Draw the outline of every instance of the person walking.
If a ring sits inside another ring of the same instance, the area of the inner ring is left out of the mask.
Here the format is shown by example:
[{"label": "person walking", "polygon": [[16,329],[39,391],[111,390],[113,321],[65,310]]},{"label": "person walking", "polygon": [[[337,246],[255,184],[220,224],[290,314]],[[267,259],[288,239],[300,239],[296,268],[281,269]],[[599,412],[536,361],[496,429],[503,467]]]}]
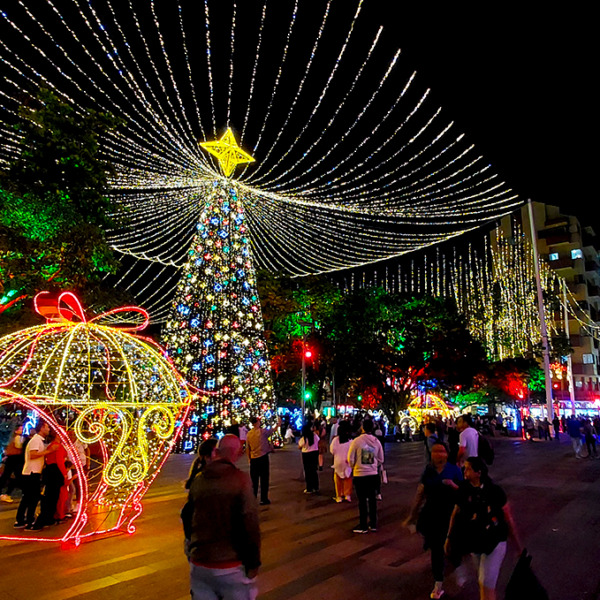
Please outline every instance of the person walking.
[{"label": "person walking", "polygon": [[[21,477],[24,464],[24,453],[23,451],[24,439],[22,435],[23,431],[22,425],[18,425],[11,436],[5,450],[4,469],[0,478],[0,501],[7,503],[14,503],[11,495],[15,487],[21,487]],[[6,494],[2,493],[6,485]]]},{"label": "person walking", "polygon": [[269,437],[273,434],[273,428],[261,428],[261,421],[260,417],[256,416],[249,419],[253,429],[247,432],[246,441],[246,451],[250,466],[250,475],[253,485],[254,495],[258,497],[259,482],[261,495],[260,504],[267,505],[271,503],[268,495],[269,491],[269,482],[270,474],[269,455],[272,451],[272,447],[269,441]]},{"label": "person walking", "polygon": [[459,433],[459,445],[456,465],[462,466],[467,458],[478,456],[479,435],[477,431],[473,426],[472,418],[470,414],[465,414],[458,417],[456,424],[457,429]]},{"label": "person walking", "polygon": [[352,478],[352,468],[348,462],[348,453],[351,442],[351,429],[350,424],[346,421],[342,421],[339,426],[338,433],[333,439],[330,446],[330,451],[333,456],[334,482],[336,495],[333,499],[339,503],[345,500],[351,502]]},{"label": "person walking", "polygon": [[452,513],[445,546],[446,555],[472,553],[477,570],[480,593],[480,600],[496,600],[496,587],[500,569],[505,556],[508,537],[513,536],[520,553],[522,548],[504,490],[490,479],[485,461],[478,457],[471,457],[465,460],[464,477],[465,481],[459,485],[456,504]]},{"label": "person walking", "polygon": [[[444,443],[437,441],[431,446],[431,462],[426,466],[421,478],[412,507],[410,514],[404,522],[405,526],[411,527],[422,534],[424,538],[424,550],[431,549],[431,566],[434,582],[434,587],[429,598],[438,599],[444,595],[443,585],[445,560],[444,555],[444,546],[450,522],[450,517],[456,504],[459,483],[463,480],[462,472],[459,467],[448,462],[449,451]],[[457,567],[460,562],[460,558],[452,560]]]},{"label": "person walking", "polygon": [[581,431],[581,424],[578,418],[573,415],[567,419],[567,429],[572,445],[575,455],[578,460],[582,458],[581,452],[582,448]]},{"label": "person walking", "polygon": [[583,427],[582,427],[589,458],[597,458],[598,456],[596,446],[596,431],[592,423],[589,418],[586,418],[583,423]]},{"label": "person walking", "polygon": [[234,465],[242,454],[241,440],[231,433],[220,438],[216,448],[216,456],[192,482],[188,500],[192,504],[191,519],[186,525],[191,531],[189,548],[190,580],[191,596],[196,599],[255,600],[258,593],[256,579],[261,562],[260,553],[260,533],[257,503],[250,478]]},{"label": "person walking", "polygon": [[557,414],[555,414],[552,423],[554,431],[555,440],[559,442],[560,442],[559,432],[560,428],[560,422],[559,418]]},{"label": "person walking", "polygon": [[362,424],[360,435],[351,442],[348,452],[348,463],[353,467],[353,479],[359,507],[359,524],[353,529],[353,533],[368,533],[368,531],[377,531],[377,502],[376,498],[379,481],[379,472],[378,467],[384,463],[383,451],[380,443],[373,434],[373,422],[369,419],[365,419]]},{"label": "person walking", "polygon": [[318,474],[319,454],[319,444],[320,438],[315,432],[311,423],[305,423],[302,428],[301,435],[298,445],[302,453],[302,458],[306,487],[303,493],[311,494],[315,494],[319,492],[319,478]]}]

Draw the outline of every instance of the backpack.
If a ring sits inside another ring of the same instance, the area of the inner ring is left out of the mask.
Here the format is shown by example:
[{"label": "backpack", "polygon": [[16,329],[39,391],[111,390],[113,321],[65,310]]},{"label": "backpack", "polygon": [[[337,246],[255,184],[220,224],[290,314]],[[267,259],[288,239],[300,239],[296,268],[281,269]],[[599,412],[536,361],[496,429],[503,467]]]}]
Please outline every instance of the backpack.
[{"label": "backpack", "polygon": [[478,456],[484,460],[487,465],[492,465],[494,458],[494,451],[492,446],[490,442],[485,436],[479,435],[478,440]]}]

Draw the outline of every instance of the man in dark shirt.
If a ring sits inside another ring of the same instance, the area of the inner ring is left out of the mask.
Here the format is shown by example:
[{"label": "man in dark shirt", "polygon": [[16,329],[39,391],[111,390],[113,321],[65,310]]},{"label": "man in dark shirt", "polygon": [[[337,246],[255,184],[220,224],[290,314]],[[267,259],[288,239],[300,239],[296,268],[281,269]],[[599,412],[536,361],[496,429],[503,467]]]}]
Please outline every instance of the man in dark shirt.
[{"label": "man in dark shirt", "polygon": [[578,459],[582,458],[581,453],[582,448],[581,431],[581,422],[574,416],[572,416],[567,419],[567,430],[570,437],[575,455]]},{"label": "man in dark shirt", "polygon": [[193,505],[190,546],[190,583],[193,598],[232,598],[243,600],[254,600],[258,594],[255,580],[260,564],[260,536],[257,504],[249,477],[234,465],[241,455],[241,442],[235,435],[227,434],[217,444],[217,458],[208,464],[192,483],[189,498]]}]

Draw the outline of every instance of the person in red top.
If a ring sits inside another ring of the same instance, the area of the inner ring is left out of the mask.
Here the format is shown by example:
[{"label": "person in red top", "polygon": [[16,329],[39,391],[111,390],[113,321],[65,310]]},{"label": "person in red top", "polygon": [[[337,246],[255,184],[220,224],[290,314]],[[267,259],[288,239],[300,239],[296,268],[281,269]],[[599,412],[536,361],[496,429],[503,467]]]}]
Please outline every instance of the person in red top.
[{"label": "person in red top", "polygon": [[60,494],[60,491],[66,480],[67,474],[65,463],[67,459],[67,451],[57,438],[55,434],[51,433],[50,436],[51,442],[49,448],[54,450],[47,454],[45,460],[45,467],[42,478],[45,484],[45,488],[41,503],[41,510],[32,529],[35,530],[41,530],[46,526],[55,524],[55,514]]}]

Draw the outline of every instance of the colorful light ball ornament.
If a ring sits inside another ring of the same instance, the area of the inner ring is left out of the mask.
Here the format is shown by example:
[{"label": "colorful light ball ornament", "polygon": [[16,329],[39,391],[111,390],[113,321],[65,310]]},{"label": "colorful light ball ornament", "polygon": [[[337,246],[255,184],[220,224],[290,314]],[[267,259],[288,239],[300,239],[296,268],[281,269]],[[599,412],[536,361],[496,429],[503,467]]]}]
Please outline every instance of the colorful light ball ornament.
[{"label": "colorful light ball ornament", "polygon": [[[133,333],[145,328],[149,321],[147,312],[137,307],[122,307],[88,320],[77,297],[68,291],[57,296],[43,291],[34,300],[36,311],[47,319],[45,324],[18,331],[0,338],[0,404],[15,403],[48,423],[68,451],[76,472],[80,495],[79,509],[66,530],[57,527],[46,530],[40,535],[0,536],[0,539],[72,542],[79,544],[81,540],[99,534],[118,531],[135,532],[133,522],[142,512],[141,500],[174,446],[195,394],[165,356],[163,349],[153,341]],[[94,467],[86,474],[75,447],[76,439],[93,449]]]}]

